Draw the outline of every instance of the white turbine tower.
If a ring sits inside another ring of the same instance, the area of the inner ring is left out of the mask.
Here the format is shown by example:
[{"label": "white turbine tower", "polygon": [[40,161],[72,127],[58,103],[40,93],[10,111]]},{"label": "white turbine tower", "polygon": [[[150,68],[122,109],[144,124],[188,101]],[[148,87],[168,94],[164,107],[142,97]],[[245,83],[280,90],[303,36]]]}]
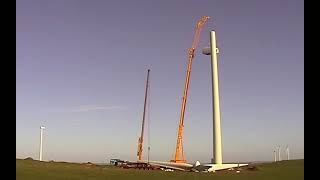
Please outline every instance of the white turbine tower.
[{"label": "white turbine tower", "polygon": [[43,130],[46,128],[44,126],[40,126],[40,144],[39,157],[39,161],[42,161],[42,156],[43,142]]},{"label": "white turbine tower", "polygon": [[204,48],[202,52],[203,54],[207,55],[211,55],[211,62],[212,84],[212,95],[213,117],[213,157],[212,159],[216,165],[217,164],[222,165],[222,148],[221,127],[220,107],[219,92],[219,86],[218,69],[218,65],[217,54],[219,53],[219,49],[217,48],[216,39],[216,35],[215,31],[211,31],[210,34],[210,48]]},{"label": "white turbine tower", "polygon": [[221,125],[220,104],[219,90],[218,65],[218,57],[219,49],[217,48],[216,33],[213,29],[211,32],[210,30],[210,47],[207,47],[202,50],[202,53],[206,55],[210,55],[211,57],[211,70],[212,92],[212,97],[213,129],[213,152],[212,165],[213,169],[217,170],[220,169],[226,169],[238,167],[242,166],[246,166],[249,164],[235,164],[223,163],[222,156],[222,148]]},{"label": "white turbine tower", "polygon": [[274,151],[274,162],[278,161],[277,160],[277,153],[275,149]]},{"label": "white turbine tower", "polygon": [[286,148],[287,160],[290,160],[289,155],[289,147],[288,144]]},{"label": "white turbine tower", "polygon": [[279,144],[278,149],[278,161],[281,161],[281,146]]}]

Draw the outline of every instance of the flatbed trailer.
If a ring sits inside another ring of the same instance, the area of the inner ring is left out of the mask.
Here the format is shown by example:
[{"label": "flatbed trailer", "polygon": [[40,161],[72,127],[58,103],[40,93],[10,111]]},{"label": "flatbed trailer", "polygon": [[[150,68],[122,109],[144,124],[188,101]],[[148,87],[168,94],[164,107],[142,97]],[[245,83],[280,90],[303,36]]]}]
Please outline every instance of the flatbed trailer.
[{"label": "flatbed trailer", "polygon": [[129,168],[134,169],[152,170],[160,169],[160,167],[152,165],[147,163],[141,162],[127,162],[123,163],[120,167],[122,168],[129,169]]}]

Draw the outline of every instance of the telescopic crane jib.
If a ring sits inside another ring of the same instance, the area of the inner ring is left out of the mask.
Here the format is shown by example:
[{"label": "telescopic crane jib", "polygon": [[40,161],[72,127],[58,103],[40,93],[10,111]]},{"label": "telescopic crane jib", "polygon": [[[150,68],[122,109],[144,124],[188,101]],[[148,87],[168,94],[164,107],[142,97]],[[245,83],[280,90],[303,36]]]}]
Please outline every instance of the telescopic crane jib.
[{"label": "telescopic crane jib", "polygon": [[188,59],[189,57],[187,68],[185,83],[183,96],[182,101],[180,116],[178,131],[177,137],[177,141],[175,155],[175,159],[170,161],[172,162],[181,163],[186,163],[185,156],[184,158],[183,143],[183,139],[184,119],[185,111],[189,86],[189,83],[191,71],[192,61],[194,57],[194,54],[199,42],[200,36],[201,31],[204,25],[209,18],[209,16],[203,16],[197,23],[195,29],[195,33],[193,41],[192,46],[188,51]]},{"label": "telescopic crane jib", "polygon": [[143,148],[142,150],[143,142],[144,131],[145,117],[146,106],[147,100],[148,87],[149,81],[149,75],[150,69],[148,69],[147,74],[146,90],[145,91],[144,108],[143,115],[142,124],[141,135],[138,140],[138,147],[137,154],[138,160],[141,160],[142,158],[142,154]]}]

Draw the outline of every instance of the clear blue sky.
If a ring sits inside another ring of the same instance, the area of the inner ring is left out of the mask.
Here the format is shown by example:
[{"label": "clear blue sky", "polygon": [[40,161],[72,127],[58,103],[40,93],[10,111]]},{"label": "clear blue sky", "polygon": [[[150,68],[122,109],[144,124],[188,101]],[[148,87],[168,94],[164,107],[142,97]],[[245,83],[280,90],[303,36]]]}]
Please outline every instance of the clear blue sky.
[{"label": "clear blue sky", "polygon": [[201,49],[209,44],[209,32],[214,29],[217,34],[217,43],[220,50],[219,61],[220,94],[222,119],[223,161],[249,161],[272,160],[274,147],[290,145],[290,154],[292,158],[304,158],[304,7],[303,0],[197,0],[157,0],[106,0],[54,0],[17,0],[17,42],[16,137],[16,158],[34,157],[38,159],[39,135],[39,125],[46,125],[44,144],[44,160],[72,161],[81,162],[103,162],[111,158],[118,158],[132,160],[136,158],[137,142],[141,125],[147,68],[151,68],[150,83],[150,158],[156,160],[169,160],[173,157],[187,62],[187,49],[191,46],[195,24],[204,14],[211,17],[202,32],[201,40],[194,59],[185,122],[184,150],[188,161],[209,161],[212,156],[212,128],[210,58],[201,54]]}]

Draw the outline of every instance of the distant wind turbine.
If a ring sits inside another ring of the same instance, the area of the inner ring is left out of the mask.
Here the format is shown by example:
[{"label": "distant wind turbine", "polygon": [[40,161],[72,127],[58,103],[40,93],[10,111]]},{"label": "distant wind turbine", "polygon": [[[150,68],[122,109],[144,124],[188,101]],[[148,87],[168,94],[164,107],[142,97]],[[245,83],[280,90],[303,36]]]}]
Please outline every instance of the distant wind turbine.
[{"label": "distant wind turbine", "polygon": [[290,160],[289,155],[289,148],[287,144],[286,149],[286,154],[287,160]]},{"label": "distant wind turbine", "polygon": [[42,156],[43,142],[43,130],[46,128],[44,126],[40,126],[40,144],[39,157],[39,161],[42,161]]},{"label": "distant wind turbine", "polygon": [[281,146],[279,144],[278,149],[278,161],[281,161]]}]

